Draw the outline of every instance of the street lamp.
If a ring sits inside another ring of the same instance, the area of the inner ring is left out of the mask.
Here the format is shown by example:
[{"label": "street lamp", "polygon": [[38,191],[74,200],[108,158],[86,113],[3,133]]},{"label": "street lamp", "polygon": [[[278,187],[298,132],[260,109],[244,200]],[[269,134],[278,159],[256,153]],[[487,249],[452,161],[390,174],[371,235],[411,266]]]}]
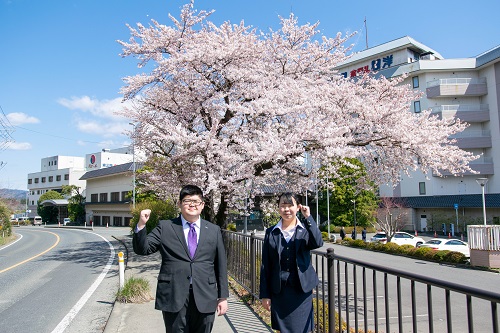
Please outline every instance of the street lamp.
[{"label": "street lamp", "polygon": [[330,210],[329,199],[330,197],[328,183],[328,177],[327,179],[327,214],[328,232],[328,238],[329,242],[331,240],[330,217]]},{"label": "street lamp", "polygon": [[356,201],[355,199],[350,201],[353,202],[354,206],[354,228],[353,239],[356,239],[356,221],[357,223],[356,218]]},{"label": "street lamp", "polygon": [[481,187],[482,191],[482,195],[483,213],[484,224],[486,227],[487,223],[486,216],[485,195],[485,186],[488,181],[488,178],[477,178],[476,181]]},{"label": "street lamp", "polygon": [[136,126],[135,123],[130,122],[129,125],[133,126],[132,144],[133,164],[133,195],[132,197],[133,209],[135,209],[136,197],[136,174],[135,155],[135,138],[134,140],[135,130]]}]

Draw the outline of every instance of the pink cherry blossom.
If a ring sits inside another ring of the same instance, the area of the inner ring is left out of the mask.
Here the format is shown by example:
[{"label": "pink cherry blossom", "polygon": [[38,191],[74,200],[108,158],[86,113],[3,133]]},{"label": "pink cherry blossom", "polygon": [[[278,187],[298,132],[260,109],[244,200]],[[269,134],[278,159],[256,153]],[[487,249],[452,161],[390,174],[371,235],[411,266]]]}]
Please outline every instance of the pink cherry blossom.
[{"label": "pink cherry blossom", "polygon": [[260,32],[242,22],[235,24],[227,22],[217,26],[207,19],[212,12],[196,11],[192,3],[184,6],[179,19],[170,16],[172,25],[165,25],[153,20],[150,25],[129,26],[131,37],[129,41],[118,41],[123,47],[122,57],[136,57],[144,73],[124,78],[125,86],[121,89],[125,99],[134,101],[134,106],[122,113],[137,123],[134,140],[148,155],[148,168],[141,176],[141,182],[162,197],[177,194],[181,185],[189,183],[201,186],[207,195],[207,210],[212,221],[224,226],[228,210],[244,211],[246,198],[251,201],[267,187],[302,192],[325,175],[318,174],[319,166],[328,166],[322,171],[335,176],[334,164],[328,163],[344,157],[355,157],[363,161],[372,180],[380,184],[397,183],[401,175],[417,169],[438,174],[443,171],[459,174],[470,170],[468,163],[476,157],[454,145],[450,136],[465,129],[467,125],[457,120],[441,120],[426,111],[416,114],[408,112],[411,102],[420,98],[420,94],[402,83],[405,76],[393,79],[376,78],[368,74],[352,79],[339,75],[336,67],[350,56],[350,46],[344,46],[350,37],[337,34],[333,39],[322,35],[317,30],[319,23],[299,25],[296,17],[280,18],[281,28],[276,31]]}]

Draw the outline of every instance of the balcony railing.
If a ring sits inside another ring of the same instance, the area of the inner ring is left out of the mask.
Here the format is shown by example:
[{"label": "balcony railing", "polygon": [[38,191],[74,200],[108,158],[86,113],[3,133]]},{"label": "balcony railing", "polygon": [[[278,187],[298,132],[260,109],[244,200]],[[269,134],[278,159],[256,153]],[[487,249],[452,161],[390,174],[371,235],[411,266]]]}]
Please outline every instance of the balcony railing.
[{"label": "balcony railing", "polygon": [[436,114],[442,119],[458,118],[463,121],[471,123],[477,123],[490,121],[489,106],[488,104],[468,104],[464,105],[445,105],[435,106],[431,108],[432,114]]},{"label": "balcony railing", "polygon": [[454,138],[472,138],[479,137],[477,138],[487,137],[491,137],[491,131],[487,130],[465,130],[465,131],[458,133],[449,137]]},{"label": "balcony railing", "polygon": [[486,78],[450,78],[446,79],[440,79],[427,82],[427,86],[426,90],[427,98],[445,97],[454,96],[482,96],[487,94],[487,83]]}]

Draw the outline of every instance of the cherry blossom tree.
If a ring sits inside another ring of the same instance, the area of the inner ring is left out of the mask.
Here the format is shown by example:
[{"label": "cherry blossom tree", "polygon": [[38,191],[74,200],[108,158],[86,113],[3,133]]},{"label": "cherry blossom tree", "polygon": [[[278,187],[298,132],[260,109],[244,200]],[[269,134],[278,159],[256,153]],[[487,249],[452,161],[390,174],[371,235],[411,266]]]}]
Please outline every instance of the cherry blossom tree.
[{"label": "cherry blossom tree", "polygon": [[128,41],[118,41],[123,47],[122,57],[136,57],[143,73],[127,77],[122,91],[125,100],[133,100],[135,106],[122,112],[136,123],[133,139],[148,155],[147,167],[141,181],[161,197],[177,194],[181,184],[192,183],[202,187],[207,196],[206,210],[211,220],[223,226],[229,209],[245,209],[245,202],[250,202],[268,186],[302,192],[317,179],[327,178],[318,174],[319,167],[330,175],[336,173],[331,161],[347,157],[362,159],[370,178],[378,183],[398,182],[401,172],[408,173],[418,168],[438,174],[443,170],[456,174],[469,170],[467,163],[476,157],[453,145],[450,135],[462,131],[466,125],[458,121],[440,120],[426,111],[416,115],[408,111],[411,101],[419,98],[419,94],[401,83],[404,77],[389,80],[365,74],[353,79],[340,76],[335,67],[349,58],[350,46],[344,46],[350,37],[339,34],[332,38],[321,35],[318,29],[319,23],[299,25],[297,17],[280,18],[280,29],[262,32],[243,23],[234,24],[226,22],[218,26],[207,19],[213,11],[196,11],[192,2],[183,7],[178,19],[170,14],[171,25],[163,25],[153,19],[149,25],[129,26],[131,37]]},{"label": "cherry blossom tree", "polygon": [[396,232],[400,231],[408,222],[407,215],[407,210],[403,201],[398,198],[384,197],[380,198],[377,220],[378,229],[379,228],[387,234],[387,240],[390,241]]}]

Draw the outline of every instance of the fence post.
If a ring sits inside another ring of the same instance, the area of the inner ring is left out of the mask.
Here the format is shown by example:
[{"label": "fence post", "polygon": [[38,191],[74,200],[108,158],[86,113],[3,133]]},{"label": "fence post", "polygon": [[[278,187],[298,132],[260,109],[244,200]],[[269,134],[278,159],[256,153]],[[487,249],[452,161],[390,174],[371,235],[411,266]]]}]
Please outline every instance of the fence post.
[{"label": "fence post", "polygon": [[254,294],[256,293],[256,257],[255,238],[255,234],[256,233],[252,232],[250,238],[250,251],[251,259],[250,257],[251,281],[251,286],[252,304],[255,300]]},{"label": "fence post", "polygon": [[[335,275],[334,268],[334,248],[327,248],[327,265],[328,269],[327,273],[328,281],[328,331],[330,333],[335,333],[335,292],[334,273]],[[338,329],[341,330],[341,328]]]}]

